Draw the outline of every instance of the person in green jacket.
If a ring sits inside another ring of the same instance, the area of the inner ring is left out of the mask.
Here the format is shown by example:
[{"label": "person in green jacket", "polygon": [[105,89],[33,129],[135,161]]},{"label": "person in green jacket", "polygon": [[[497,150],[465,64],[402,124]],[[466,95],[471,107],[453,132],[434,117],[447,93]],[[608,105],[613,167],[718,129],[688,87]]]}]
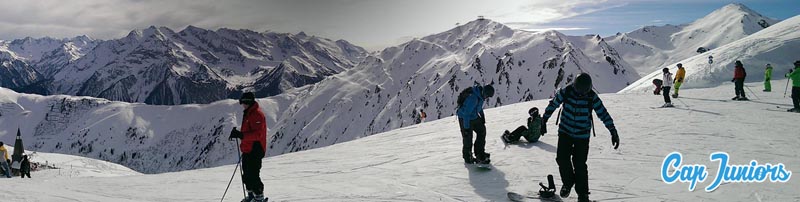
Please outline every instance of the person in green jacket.
[{"label": "person in green jacket", "polygon": [[506,144],[515,143],[519,141],[522,136],[530,143],[537,142],[541,135],[541,131],[542,119],[539,113],[539,108],[533,107],[528,112],[530,116],[527,120],[527,126],[520,126],[512,132],[509,132],[507,129],[501,137],[502,141]]},{"label": "person in green jacket", "polygon": [[771,79],[773,67],[772,68],[771,64],[767,64],[766,67],[765,73],[764,90],[762,91],[767,92],[771,92]]},{"label": "person in green jacket", "polygon": [[792,81],[792,92],[791,96],[794,108],[788,110],[786,111],[800,113],[800,60],[797,61],[793,63],[795,67],[793,72],[791,69],[789,73],[785,75],[786,77],[791,79]]}]

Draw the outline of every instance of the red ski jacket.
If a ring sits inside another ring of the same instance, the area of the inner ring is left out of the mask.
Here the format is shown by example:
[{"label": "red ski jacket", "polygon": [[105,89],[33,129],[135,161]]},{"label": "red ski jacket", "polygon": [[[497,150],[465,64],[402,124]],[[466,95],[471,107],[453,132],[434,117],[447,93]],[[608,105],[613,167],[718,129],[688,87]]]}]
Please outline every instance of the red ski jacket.
[{"label": "red ski jacket", "polygon": [[744,68],[742,67],[744,66],[736,66],[735,68],[734,79],[744,79],[746,77],[746,73]]},{"label": "red ski jacket", "polygon": [[257,102],[245,110],[243,120],[241,127],[241,131],[243,135],[242,140],[240,146],[242,153],[250,153],[252,149],[255,142],[259,142],[266,155],[267,131],[267,126],[265,117],[259,106]]}]

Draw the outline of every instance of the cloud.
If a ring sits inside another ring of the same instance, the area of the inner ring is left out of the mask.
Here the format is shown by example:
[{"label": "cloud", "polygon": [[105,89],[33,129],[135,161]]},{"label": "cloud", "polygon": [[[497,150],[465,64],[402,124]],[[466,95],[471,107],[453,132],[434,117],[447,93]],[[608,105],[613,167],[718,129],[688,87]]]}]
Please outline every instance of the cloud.
[{"label": "cloud", "polygon": [[397,40],[437,33],[452,28],[457,21],[462,24],[475,19],[478,15],[519,28],[532,29],[541,24],[619,6],[625,3],[612,3],[607,0],[592,1],[580,0],[505,0],[501,2],[480,0],[401,0],[397,1],[387,0],[228,0],[224,1],[208,0],[95,0],[65,1],[59,0],[13,1],[0,1],[0,39],[8,40],[17,38],[50,36],[59,38],[86,35],[94,38],[107,39],[123,37],[132,30],[145,28],[152,25],[163,26],[178,30],[190,25],[211,29],[223,28],[246,29],[257,31],[297,32],[304,31],[309,34],[336,39],[343,39],[374,50],[384,46],[397,44]]}]

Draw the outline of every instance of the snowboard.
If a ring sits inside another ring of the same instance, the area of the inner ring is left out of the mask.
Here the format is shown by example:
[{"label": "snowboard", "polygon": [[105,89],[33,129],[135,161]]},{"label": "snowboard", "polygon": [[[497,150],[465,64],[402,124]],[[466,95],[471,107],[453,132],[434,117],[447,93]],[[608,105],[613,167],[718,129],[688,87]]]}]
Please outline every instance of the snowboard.
[{"label": "snowboard", "polygon": [[474,164],[479,170],[482,170],[487,171],[492,170],[492,168],[491,164],[476,164],[478,163]]},{"label": "snowboard", "polygon": [[548,197],[534,196],[528,195],[524,195],[513,192],[508,192],[507,195],[509,199],[510,200],[516,202],[537,201],[548,201],[559,202],[564,201],[558,196]]}]

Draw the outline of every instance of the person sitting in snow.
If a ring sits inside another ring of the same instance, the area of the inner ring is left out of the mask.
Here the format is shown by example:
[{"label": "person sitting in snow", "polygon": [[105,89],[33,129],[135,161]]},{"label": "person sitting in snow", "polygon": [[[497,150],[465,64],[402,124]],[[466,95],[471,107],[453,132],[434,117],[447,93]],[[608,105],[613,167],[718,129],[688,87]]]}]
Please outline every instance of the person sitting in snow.
[{"label": "person sitting in snow", "polygon": [[245,202],[265,202],[269,199],[264,197],[263,190],[264,187],[260,177],[260,170],[262,166],[262,160],[265,156],[267,143],[267,126],[265,116],[255,99],[255,95],[251,91],[243,94],[238,103],[244,108],[244,113],[240,132],[235,128],[232,129],[229,139],[238,138],[242,140],[240,144],[243,178],[248,194],[246,198],[241,201]]},{"label": "person sitting in snow", "polygon": [[539,109],[535,107],[528,110],[529,116],[527,120],[527,127],[523,125],[518,127],[512,132],[505,130],[504,134],[500,137],[505,144],[515,143],[520,140],[521,137],[525,137],[526,140],[530,143],[537,142],[541,135],[541,129],[542,119],[539,114]]},{"label": "person sitting in snow", "polygon": [[[581,73],[572,84],[559,90],[555,97],[550,101],[543,117],[541,131],[543,135],[547,132],[546,123],[556,109],[563,104],[558,133],[558,142],[556,158],[563,186],[561,190],[560,195],[566,199],[569,195],[574,184],[579,202],[589,201],[588,173],[586,164],[589,148],[589,144],[590,132],[593,126],[591,115],[591,111],[594,110],[611,134],[611,142],[616,150],[619,146],[619,137],[612,118],[607,111],[598,95],[592,89],[591,77],[585,73]],[[664,94],[668,97],[668,90]]]},{"label": "person sitting in snow", "polygon": [[[494,88],[490,85],[482,86],[476,85],[462,91],[458,96],[457,105],[457,114],[459,126],[462,137],[462,156],[466,164],[490,164],[490,154],[485,152],[485,135],[486,137],[485,116],[483,110],[484,101],[494,95]],[[473,144],[473,131],[477,135]],[[475,157],[472,156],[473,146],[474,147]]]},{"label": "person sitting in snow", "polygon": [[31,170],[31,165],[29,159],[27,155],[23,155],[20,167],[20,174],[21,178],[25,178],[26,174],[28,178],[31,178],[30,174]]},{"label": "person sitting in snow", "polygon": [[663,81],[660,79],[653,79],[652,83],[655,85],[654,95],[660,95],[661,93],[660,94],[662,87]]},{"label": "person sitting in snow", "polygon": [[663,75],[663,82],[662,86],[663,96],[665,103],[662,107],[673,107],[669,94],[671,88],[673,84],[672,82],[674,81],[670,72],[668,68],[664,68],[662,69]]},{"label": "person sitting in snow", "polygon": [[790,72],[785,75],[788,78],[792,80],[792,92],[791,96],[793,105],[793,108],[788,110],[790,112],[796,112],[800,113],[800,60],[794,62],[794,71],[790,70]]},{"label": "person sitting in snow", "polygon": [[744,83],[746,76],[746,72],[741,61],[737,60],[736,62],[735,60],[735,70],[733,79],[730,81],[735,83],[735,91],[736,97],[732,98],[732,100],[740,100],[744,101],[749,100],[746,96],[745,94],[744,87]]}]

